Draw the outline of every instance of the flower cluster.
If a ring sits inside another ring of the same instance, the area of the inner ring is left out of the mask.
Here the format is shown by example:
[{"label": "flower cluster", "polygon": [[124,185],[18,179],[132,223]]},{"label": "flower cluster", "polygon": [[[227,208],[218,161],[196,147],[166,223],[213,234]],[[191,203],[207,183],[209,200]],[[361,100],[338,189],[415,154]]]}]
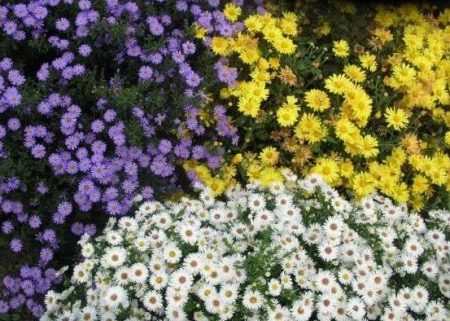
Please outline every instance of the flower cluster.
[{"label": "flower cluster", "polygon": [[[450,185],[449,131],[450,127],[448,105],[449,11],[444,9],[431,19],[426,9],[409,3],[398,7],[378,6],[363,13],[373,20],[374,27],[367,28],[363,36],[351,38],[349,34],[338,32],[332,35],[330,22],[323,23],[319,18],[317,28],[305,18],[310,10],[306,4],[297,11],[280,13],[280,8],[274,7],[273,13],[251,14],[243,18],[244,30],[234,36],[215,36],[211,42],[211,49],[221,59],[216,68],[219,80],[226,84],[216,94],[219,101],[230,106],[229,113],[237,124],[245,142],[245,148],[230,148],[227,165],[234,164],[235,154],[244,153],[242,167],[250,181],[267,169],[273,172],[284,166],[295,169],[304,175],[311,173],[320,173],[329,184],[351,192],[356,198],[363,198],[376,190],[400,203],[408,203],[418,211],[440,199],[445,207]],[[334,3],[344,16],[334,24],[337,30],[342,19],[351,19],[358,8],[348,4]],[[218,175],[225,185],[232,185],[233,179]],[[261,162],[257,170],[254,165],[257,156]]]},{"label": "flower cluster", "polygon": [[132,217],[112,218],[102,235],[95,239],[86,236],[80,241],[83,259],[74,269],[70,284],[61,292],[49,291],[46,296],[46,313],[40,320],[149,320],[279,320],[415,320],[419,317],[425,320],[448,320],[450,313],[444,303],[450,296],[450,265],[449,244],[450,212],[442,210],[431,211],[426,219],[415,213],[408,213],[405,206],[395,206],[391,200],[375,194],[358,203],[350,203],[343,199],[316,174],[301,180],[291,173],[285,172],[287,184],[276,183],[267,188],[254,184],[228,191],[224,200],[215,199],[210,189],[202,189],[198,200],[184,198],[176,202],[142,202]]},{"label": "flower cluster", "polygon": [[[0,315],[22,309],[38,317],[42,312],[42,294],[59,281],[49,276],[43,282],[38,276],[47,275],[47,269],[70,262],[74,242],[84,233],[92,235],[107,221],[105,215],[125,215],[130,210],[133,198],[139,193],[146,200],[169,193],[179,188],[185,177],[177,168],[178,162],[193,158],[203,163],[212,170],[220,167],[224,149],[209,142],[229,140],[234,146],[239,140],[236,128],[218,105],[206,125],[201,114],[210,101],[203,89],[215,83],[214,63],[204,65],[203,61],[216,59],[206,48],[212,35],[232,36],[242,28],[241,24],[228,21],[222,12],[223,4],[219,0],[156,1],[81,0],[3,1],[0,5],[0,206],[0,252],[13,257],[0,268]],[[261,2],[236,1],[239,6],[250,5],[256,8]],[[21,270],[36,269],[34,279]]]}]

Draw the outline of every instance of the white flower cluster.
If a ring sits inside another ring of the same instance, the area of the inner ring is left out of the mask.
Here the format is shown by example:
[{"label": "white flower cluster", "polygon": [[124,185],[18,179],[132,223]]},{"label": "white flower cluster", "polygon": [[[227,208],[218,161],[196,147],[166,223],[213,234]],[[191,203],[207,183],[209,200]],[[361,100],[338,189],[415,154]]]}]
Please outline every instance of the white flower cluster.
[{"label": "white flower cluster", "polygon": [[450,295],[450,259],[449,242],[450,212],[441,210],[421,215],[407,212],[406,206],[396,206],[388,199],[375,195],[353,204],[343,199],[318,176],[311,176],[301,181],[290,175],[286,184],[274,184],[269,188],[253,185],[228,191],[225,200],[217,200],[207,189],[201,192],[199,200],[183,199],[175,203],[144,202],[132,217],[111,219],[103,235],[92,241],[87,236],[81,240],[83,261],[74,268],[71,287],[61,293],[49,292],[46,296],[47,311],[41,320],[73,321],[158,320],[170,321],[243,320],[291,321],[314,320],[408,320],[449,321],[448,299]]}]

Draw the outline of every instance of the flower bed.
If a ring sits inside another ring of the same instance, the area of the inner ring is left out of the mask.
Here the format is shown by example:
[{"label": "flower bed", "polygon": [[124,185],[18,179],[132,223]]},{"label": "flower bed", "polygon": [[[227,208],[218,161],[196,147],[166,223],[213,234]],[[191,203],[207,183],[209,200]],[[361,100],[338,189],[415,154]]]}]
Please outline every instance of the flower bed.
[{"label": "flower bed", "polygon": [[74,269],[72,277],[61,292],[50,291],[46,296],[47,311],[41,321],[54,320],[173,320],[368,320],[448,320],[450,313],[445,303],[450,297],[450,253],[449,249],[450,211],[431,211],[426,219],[414,213],[408,213],[405,206],[397,206],[389,199],[376,195],[365,198],[362,202],[348,203],[316,175],[300,180],[287,172],[288,184],[277,183],[265,188],[255,184],[230,190],[223,199],[215,199],[210,189],[203,189],[197,199],[184,198],[176,202],[138,202],[134,216],[110,220],[102,235],[95,239],[85,235],[80,242],[83,259]]}]

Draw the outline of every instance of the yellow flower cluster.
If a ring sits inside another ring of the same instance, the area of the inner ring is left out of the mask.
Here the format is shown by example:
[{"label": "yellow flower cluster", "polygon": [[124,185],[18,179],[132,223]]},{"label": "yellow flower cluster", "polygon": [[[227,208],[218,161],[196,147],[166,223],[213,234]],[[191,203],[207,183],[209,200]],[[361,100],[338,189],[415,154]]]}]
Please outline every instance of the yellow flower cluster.
[{"label": "yellow flower cluster", "polygon": [[[245,30],[232,37],[213,37],[211,44],[212,51],[219,56],[239,59],[233,60],[234,67],[243,64],[248,73],[242,72],[236,86],[222,89],[219,96],[231,106],[238,105],[239,116],[267,126],[269,141],[259,150],[247,139],[243,155],[234,156],[222,170],[220,179],[230,185],[234,178],[224,175],[231,166],[245,169],[248,179],[262,181],[281,180],[281,167],[286,166],[295,169],[301,174],[318,173],[331,185],[352,191],[355,197],[362,198],[375,191],[379,191],[400,203],[408,203],[418,211],[438,192],[449,197],[450,187],[450,95],[450,9],[445,10],[436,18],[423,12],[416,5],[409,4],[396,7],[379,6],[374,17],[375,26],[371,26],[372,37],[366,46],[350,43],[351,39],[345,37],[330,42],[331,54],[328,58],[341,67],[303,88],[298,83],[294,71],[297,57],[304,55],[297,48],[302,41],[298,35],[297,16],[292,13],[284,13],[280,19],[271,14],[251,15],[244,20]],[[241,11],[226,6],[225,16],[231,21],[237,21]],[[330,24],[324,22],[315,32],[323,36],[330,33]],[[207,180],[215,182],[211,175],[201,174]],[[392,37],[394,32],[401,33],[399,38]],[[279,81],[283,76],[290,81]],[[245,133],[251,129],[239,128]]]},{"label": "yellow flower cluster", "polygon": [[[296,36],[298,32],[297,19],[295,15],[287,13],[281,18],[274,18],[270,13],[262,15],[252,15],[245,19],[244,22],[247,32],[238,34],[236,37],[214,37],[211,42],[212,51],[216,54],[224,57],[229,56],[234,53],[238,54],[241,61],[250,66],[251,70],[250,74],[251,80],[239,82],[235,88],[231,88],[222,94],[228,96],[230,95],[238,98],[238,108],[241,113],[247,116],[255,118],[258,116],[262,103],[269,97],[269,91],[266,85],[271,82],[271,72],[279,68],[279,59],[274,55],[269,57],[263,58],[259,44],[263,39],[271,45],[277,53],[287,55],[294,54],[296,47],[291,37]],[[286,108],[284,115],[295,113],[292,109]],[[227,6],[224,13],[227,17]]]}]

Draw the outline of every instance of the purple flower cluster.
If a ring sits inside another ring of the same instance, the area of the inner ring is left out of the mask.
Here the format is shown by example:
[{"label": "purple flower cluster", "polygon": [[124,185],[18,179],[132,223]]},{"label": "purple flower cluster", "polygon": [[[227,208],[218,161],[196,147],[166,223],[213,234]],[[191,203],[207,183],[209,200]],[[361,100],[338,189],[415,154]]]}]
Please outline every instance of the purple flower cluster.
[{"label": "purple flower cluster", "polygon": [[236,80],[238,75],[238,71],[236,67],[230,67],[227,65],[227,61],[223,59],[223,60],[218,61],[214,66],[215,71],[216,70],[218,78],[220,81],[225,83],[230,87],[234,87],[236,83]]},{"label": "purple flower cluster", "polygon": [[[11,108],[15,108],[20,105],[22,101],[22,97],[19,91],[21,86],[25,83],[25,78],[18,69],[13,68],[13,61],[9,58],[3,58],[0,62],[0,115]],[[3,139],[6,135],[8,131],[17,131],[21,125],[19,118],[10,118],[5,127],[0,124],[0,159],[5,156],[3,145]]]},{"label": "purple flower cluster", "polygon": [[[9,275],[0,275],[0,315],[19,309],[28,310],[35,318],[43,314],[42,294],[59,281],[53,269],[61,267],[59,256],[65,256],[63,245],[84,234],[95,234],[102,221],[102,213],[115,216],[128,214],[137,194],[148,200],[179,187],[181,181],[177,171],[185,161],[192,159],[203,162],[213,169],[220,168],[224,150],[211,142],[228,140],[235,144],[239,141],[238,133],[222,106],[214,106],[210,112],[214,124],[205,124],[201,116],[205,108],[211,108],[203,89],[217,82],[235,83],[236,70],[227,67],[226,60],[205,68],[201,55],[212,55],[207,48],[213,35],[231,35],[243,29],[242,24],[227,21],[222,12],[224,0],[129,0],[29,0],[0,2],[0,136],[0,167],[0,242],[0,252],[11,255],[15,270]],[[202,43],[187,32],[195,24],[207,29],[207,37]],[[244,0],[237,0],[236,4],[243,6]]]}]

